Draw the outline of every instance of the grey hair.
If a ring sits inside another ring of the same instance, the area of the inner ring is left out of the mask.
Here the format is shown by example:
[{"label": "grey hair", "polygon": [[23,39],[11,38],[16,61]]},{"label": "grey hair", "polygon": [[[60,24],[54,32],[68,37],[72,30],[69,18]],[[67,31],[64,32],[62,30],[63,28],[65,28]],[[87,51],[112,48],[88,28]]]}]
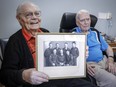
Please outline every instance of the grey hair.
[{"label": "grey hair", "polygon": [[80,19],[79,18],[79,15],[83,13],[91,14],[89,13],[90,12],[84,9],[81,10],[76,13],[76,20]]},{"label": "grey hair", "polygon": [[31,2],[24,2],[20,4],[19,5],[16,10],[16,16],[18,16],[23,10],[23,6],[28,5],[32,5],[38,8],[39,11],[39,7],[33,3]]}]

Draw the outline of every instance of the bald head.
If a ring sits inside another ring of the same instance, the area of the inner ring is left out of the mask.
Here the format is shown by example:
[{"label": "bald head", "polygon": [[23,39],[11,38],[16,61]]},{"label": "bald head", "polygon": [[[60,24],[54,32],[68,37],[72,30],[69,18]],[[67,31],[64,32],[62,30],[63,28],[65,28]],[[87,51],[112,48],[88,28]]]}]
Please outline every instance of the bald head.
[{"label": "bald head", "polygon": [[17,17],[20,13],[23,13],[26,9],[26,8],[30,7],[34,7],[38,9],[39,10],[40,10],[38,6],[31,2],[23,2],[25,3],[21,3],[18,7],[16,13]]},{"label": "bald head", "polygon": [[31,2],[25,2],[21,4],[20,4],[17,9],[16,17],[18,21],[22,27],[24,29],[29,31],[30,29],[30,32],[35,32],[33,33],[38,32],[36,31],[40,28],[41,18],[41,12],[38,6]]}]

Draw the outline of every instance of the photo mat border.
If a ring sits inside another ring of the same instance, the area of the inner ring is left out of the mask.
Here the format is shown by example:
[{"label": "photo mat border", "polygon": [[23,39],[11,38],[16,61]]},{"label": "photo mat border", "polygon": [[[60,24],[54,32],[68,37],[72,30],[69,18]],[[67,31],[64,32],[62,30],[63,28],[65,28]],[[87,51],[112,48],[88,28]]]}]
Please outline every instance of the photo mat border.
[{"label": "photo mat border", "polygon": [[[86,77],[86,34],[84,33],[77,34],[71,33],[38,33],[36,37],[36,61],[37,59],[36,64],[36,66],[37,70],[45,73],[49,76],[49,79],[58,79],[71,78],[75,78]],[[79,62],[78,66],[66,66],[60,67],[62,66],[58,67],[45,67],[44,64],[44,46],[43,42],[44,42],[46,41],[50,42],[48,41],[74,41],[79,42],[81,43],[79,48],[80,52],[81,53],[79,58]]]}]

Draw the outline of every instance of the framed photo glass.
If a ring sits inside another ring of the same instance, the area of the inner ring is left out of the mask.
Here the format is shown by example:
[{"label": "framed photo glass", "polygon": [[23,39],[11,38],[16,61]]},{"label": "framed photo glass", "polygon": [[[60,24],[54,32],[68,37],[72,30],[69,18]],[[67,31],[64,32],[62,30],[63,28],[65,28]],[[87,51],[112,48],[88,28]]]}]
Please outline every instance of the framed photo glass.
[{"label": "framed photo glass", "polygon": [[86,42],[86,34],[82,33],[81,34],[65,33],[38,33],[36,37],[36,66],[37,70],[46,73],[49,77],[51,79],[55,79],[72,78],[76,78],[85,77],[86,75]]}]

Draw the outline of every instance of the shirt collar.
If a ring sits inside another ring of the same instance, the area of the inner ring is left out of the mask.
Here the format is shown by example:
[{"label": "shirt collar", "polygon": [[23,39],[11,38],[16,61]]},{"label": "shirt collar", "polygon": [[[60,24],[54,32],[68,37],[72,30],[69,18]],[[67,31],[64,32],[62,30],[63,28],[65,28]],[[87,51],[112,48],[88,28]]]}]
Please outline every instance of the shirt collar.
[{"label": "shirt collar", "polygon": [[[81,33],[83,33],[81,28],[79,27],[77,27],[76,30],[76,32]],[[91,32],[91,28],[87,31]]]},{"label": "shirt collar", "polygon": [[[26,29],[22,28],[22,32],[26,40],[28,41],[32,38],[36,38],[34,37],[32,37],[34,36],[29,33],[28,32]],[[38,32],[42,32],[39,28],[38,31]]]}]

